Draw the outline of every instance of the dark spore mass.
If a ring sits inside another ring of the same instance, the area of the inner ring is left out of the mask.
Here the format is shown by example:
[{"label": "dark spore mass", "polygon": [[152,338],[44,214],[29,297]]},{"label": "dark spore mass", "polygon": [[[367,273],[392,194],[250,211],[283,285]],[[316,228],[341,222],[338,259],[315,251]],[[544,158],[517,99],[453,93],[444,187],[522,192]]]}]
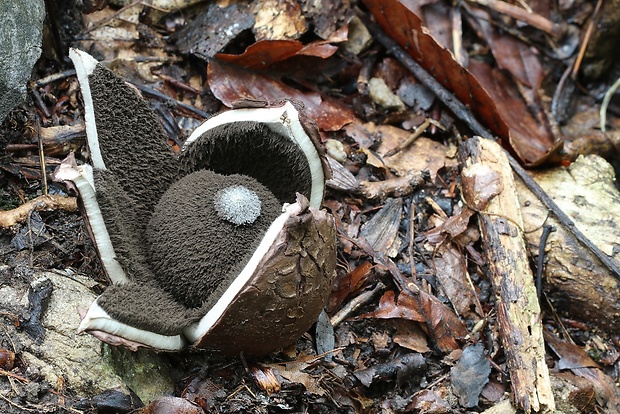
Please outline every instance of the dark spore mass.
[{"label": "dark spore mass", "polygon": [[[226,176],[207,170],[201,170],[188,175],[173,185],[161,198],[148,225],[147,237],[150,247],[150,262],[159,285],[173,296],[176,300],[190,308],[200,307],[206,303],[213,303],[243,268],[257,247],[267,229],[281,212],[281,205],[277,198],[264,186],[254,179],[247,176],[237,174]],[[218,191],[225,187],[241,185],[254,191],[261,200],[261,213],[253,223],[244,225],[237,225],[220,217],[216,210],[213,200]]]},{"label": "dark spore mass", "polygon": [[211,129],[189,146],[186,152],[181,155],[181,161],[187,172],[207,168],[224,175],[236,173],[246,175],[256,179],[271,190],[281,203],[294,203],[296,198],[295,193],[298,192],[310,199],[312,181],[310,169],[306,157],[296,142],[271,130],[268,126],[262,123],[245,121],[226,124]]}]

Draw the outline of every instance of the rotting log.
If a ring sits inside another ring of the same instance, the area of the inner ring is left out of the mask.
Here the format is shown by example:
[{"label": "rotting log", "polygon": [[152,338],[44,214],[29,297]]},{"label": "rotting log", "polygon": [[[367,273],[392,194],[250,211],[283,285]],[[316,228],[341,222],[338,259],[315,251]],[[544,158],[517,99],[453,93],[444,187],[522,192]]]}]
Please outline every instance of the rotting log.
[{"label": "rotting log", "polygon": [[495,142],[475,137],[464,142],[459,149],[463,196],[469,207],[477,211],[490,276],[496,295],[496,306],[499,331],[504,349],[515,405],[526,412],[552,412],[555,408],[546,361],[540,310],[533,275],[529,265],[523,232],[523,224],[511,168],[503,149]]},{"label": "rotting log", "polygon": [[[544,291],[556,310],[563,315],[589,323],[609,332],[620,332],[620,281],[605,266],[550,214],[548,209],[517,179],[517,185],[528,245],[532,256],[538,257],[543,224],[549,225],[557,229],[549,237],[545,246]],[[612,260],[620,264],[620,252],[617,247],[620,243],[620,193],[615,186],[616,177],[612,166],[599,156],[591,155],[580,157],[568,167],[559,167],[542,171],[533,171],[532,176],[539,184],[573,220],[577,227]]]}]

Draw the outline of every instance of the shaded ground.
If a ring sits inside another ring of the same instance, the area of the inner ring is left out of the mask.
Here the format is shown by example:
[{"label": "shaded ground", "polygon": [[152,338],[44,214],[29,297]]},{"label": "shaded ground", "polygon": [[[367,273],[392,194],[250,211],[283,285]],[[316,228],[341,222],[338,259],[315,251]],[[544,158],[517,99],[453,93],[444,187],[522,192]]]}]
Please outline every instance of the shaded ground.
[{"label": "shaded ground", "polygon": [[[50,180],[57,165],[73,150],[79,160],[85,161],[83,111],[76,79],[65,56],[70,45],[82,48],[108,64],[123,78],[139,87],[161,120],[176,151],[199,122],[240,98],[273,99],[291,97],[303,101],[319,127],[336,173],[324,205],[336,218],[339,233],[338,274],[327,309],[335,330],[314,328],[293,347],[260,359],[230,358],[191,352],[156,356],[170,369],[171,395],[138,412],[307,412],[311,413],[478,412],[505,404],[512,391],[506,353],[497,323],[496,296],[476,219],[465,218],[456,150],[464,137],[475,135],[373,37],[355,15],[357,5],[365,19],[374,2],[358,5],[341,2],[315,10],[309,2],[263,2],[249,6],[243,3],[222,7],[200,4],[181,9],[176,4],[153,7],[108,5],[88,16],[68,1],[48,11],[52,36],[43,39],[43,56],[35,69],[28,102],[10,113],[0,129],[0,210],[10,210],[42,194],[73,195],[72,190]],[[524,164],[569,165],[588,141],[589,153],[599,153],[613,160],[617,133],[603,134],[594,119],[618,65],[610,51],[589,48],[579,77],[566,79],[580,48],[579,33],[586,33],[594,8],[586,2],[559,10],[554,2],[532,3],[533,13],[514,21],[514,10],[493,10],[469,3],[455,9],[446,3],[410,4],[441,43],[456,55],[456,60],[422,35],[416,38],[425,52],[421,57],[409,51],[425,67],[446,68],[434,76],[445,85],[460,75],[460,62],[478,78],[462,77],[448,88],[471,108],[484,125],[501,137],[511,131],[510,148]],[[0,230],[0,288],[11,287],[15,298],[0,298],[0,411],[8,413],[33,412],[129,412],[143,405],[126,389],[107,391],[96,397],[66,382],[61,372],[55,384],[21,357],[52,328],[41,324],[51,294],[45,284],[32,286],[42,270],[72,271],[95,281],[89,291],[98,295],[108,285],[80,213],[54,210],[31,213],[14,226]],[[618,412],[618,331],[601,329],[597,320],[577,320],[562,292],[542,303],[548,364],[557,407],[565,412]],[[149,351],[135,356],[105,347],[106,359],[136,362]],[[388,1],[384,18],[392,11],[415,27],[414,18]],[[534,17],[543,17],[566,30],[560,37],[555,26],[535,26]],[[608,128],[617,127],[617,111],[612,102],[608,116]],[[421,124],[424,135],[412,144],[403,144]],[[614,28],[614,14],[600,12],[597,18]],[[445,18],[450,12],[465,24],[462,31]],[[455,49],[450,34],[459,34],[463,44]],[[40,142],[45,156],[45,174],[41,174]],[[604,34],[602,22],[591,43]],[[114,366],[126,375],[134,368]],[[490,93],[477,94],[480,83]],[[336,350],[317,357],[318,350]]]}]

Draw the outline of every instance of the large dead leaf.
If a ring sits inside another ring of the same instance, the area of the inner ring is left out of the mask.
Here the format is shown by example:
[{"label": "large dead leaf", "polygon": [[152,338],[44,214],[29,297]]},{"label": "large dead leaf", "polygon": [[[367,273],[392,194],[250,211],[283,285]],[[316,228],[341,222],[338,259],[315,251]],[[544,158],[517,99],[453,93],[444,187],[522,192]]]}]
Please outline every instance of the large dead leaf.
[{"label": "large dead leaf", "polygon": [[[431,35],[418,16],[398,1],[365,0],[364,2],[388,35],[397,42],[425,69],[440,83],[451,92],[473,112],[477,119],[502,140],[503,145],[514,152],[525,164],[538,165],[544,161],[559,148],[561,141],[556,142],[550,132],[529,111],[525,102],[510,79],[498,69],[489,74],[477,72],[481,65],[472,61],[467,70],[456,61],[450,51],[441,46]],[[519,81],[535,89],[541,82],[542,72],[536,55],[525,45],[513,39],[495,35],[489,30],[489,38],[493,41],[494,51],[501,60],[500,65],[511,69]],[[481,80],[480,75],[487,75]]]},{"label": "large dead leaf", "polygon": [[[444,167],[453,167],[457,165],[456,159],[449,157],[450,148],[440,143],[425,137],[420,137],[410,145],[392,156],[384,157],[387,153],[400,145],[411,136],[412,132],[390,125],[377,125],[371,122],[363,124],[353,123],[347,127],[346,132],[352,139],[356,140],[362,148],[368,148],[379,139],[380,143],[375,153],[380,157],[373,165],[378,168],[388,168],[403,177],[414,171],[426,171],[430,174],[431,180],[435,179],[438,170]],[[370,157],[371,151],[364,151]]]},{"label": "large dead leaf", "polygon": [[558,149],[562,141],[554,142],[554,138],[545,127],[532,114],[514,82],[502,71],[482,62],[471,60],[469,69],[494,99],[497,106],[510,128],[510,145],[524,162],[531,165],[538,165]]},{"label": "large dead leaf", "polygon": [[326,58],[332,56],[337,51],[337,47],[327,42],[315,42],[305,45],[299,41],[295,40],[261,40],[247,47],[245,51],[240,55],[235,55],[222,53],[218,53],[215,57],[221,61],[231,62],[243,67],[253,69],[263,69],[270,66],[275,63],[288,59],[294,56],[313,56],[322,58]]},{"label": "large dead leaf", "polygon": [[208,67],[208,74],[209,84],[214,95],[227,106],[232,106],[234,102],[247,99],[252,100],[275,101],[286,99],[292,99],[303,102],[307,113],[317,124],[322,131],[336,131],[354,120],[355,116],[350,108],[332,99],[324,98],[319,94],[314,92],[302,92],[267,76],[232,65],[224,64],[215,60],[210,60]]},{"label": "large dead leaf", "polygon": [[[492,17],[490,13],[477,7],[468,8],[475,18],[475,21],[481,34],[487,42],[496,61],[498,67],[511,73],[514,78],[523,85],[535,90],[539,88],[543,79],[543,70],[537,53],[532,46],[527,45],[522,41],[504,32],[500,32],[492,22]],[[506,120],[509,125],[511,124]]]},{"label": "large dead leaf", "polygon": [[431,352],[428,346],[428,341],[426,335],[417,322],[402,319],[393,320],[396,331],[393,337],[393,341],[402,347],[407,349],[421,353]]},{"label": "large dead leaf", "polygon": [[477,80],[471,74],[455,61],[450,51],[439,45],[429,33],[427,28],[423,27],[420,18],[397,0],[363,0],[365,4],[374,16],[385,32],[410,54],[412,58],[416,61],[447,89],[455,94],[458,99],[470,108],[477,118],[481,122],[495,134],[501,138],[507,139],[509,131],[507,126],[499,114],[495,104]]}]

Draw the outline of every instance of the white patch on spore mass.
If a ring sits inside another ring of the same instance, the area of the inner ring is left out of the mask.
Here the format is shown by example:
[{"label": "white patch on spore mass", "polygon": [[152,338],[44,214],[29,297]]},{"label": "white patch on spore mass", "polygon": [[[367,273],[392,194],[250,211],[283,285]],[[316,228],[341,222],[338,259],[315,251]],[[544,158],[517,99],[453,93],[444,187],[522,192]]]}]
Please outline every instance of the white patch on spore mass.
[{"label": "white patch on spore mass", "polygon": [[261,211],[261,201],[255,192],[241,185],[235,185],[223,189],[217,192],[214,198],[215,208],[219,217],[236,225],[252,224],[259,216]]}]

